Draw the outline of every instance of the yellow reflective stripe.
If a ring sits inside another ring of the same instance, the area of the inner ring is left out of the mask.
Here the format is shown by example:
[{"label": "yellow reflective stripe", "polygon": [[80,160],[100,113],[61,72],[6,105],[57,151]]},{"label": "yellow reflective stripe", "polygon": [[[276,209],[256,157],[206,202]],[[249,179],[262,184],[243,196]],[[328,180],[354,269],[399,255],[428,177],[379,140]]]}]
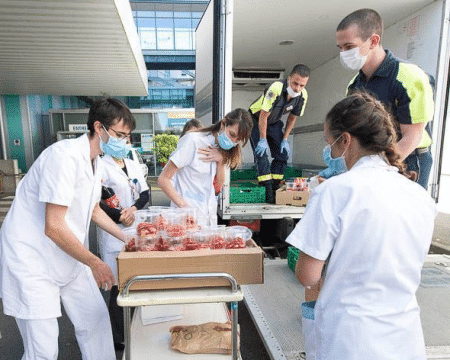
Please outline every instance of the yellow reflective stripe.
[{"label": "yellow reflective stripe", "polygon": [[249,109],[254,114],[260,111],[262,102],[264,98],[264,94],[259,98],[252,104],[251,105]]},{"label": "yellow reflective stripe", "polygon": [[272,174],[272,178],[275,180],[282,180],[284,176],[283,174]]},{"label": "yellow reflective stripe", "polygon": [[275,81],[277,82],[272,83],[269,88],[255,103],[250,106],[252,113],[255,113],[261,110],[265,111],[270,112],[277,97],[281,94],[283,87],[283,82],[279,81]]},{"label": "yellow reflective stripe", "polygon": [[405,63],[399,63],[399,69],[397,79],[404,87],[410,100],[409,108],[412,124],[425,123],[432,120],[434,109],[433,92],[430,84],[428,75],[416,65]]},{"label": "yellow reflective stripe", "polygon": [[306,89],[302,89],[302,95],[304,100],[300,115],[301,116],[303,116],[306,105],[308,99],[308,95]]},{"label": "yellow reflective stripe", "polygon": [[268,174],[266,175],[262,175],[257,177],[258,182],[259,181],[263,181],[272,180],[272,174]]},{"label": "yellow reflective stripe", "polygon": [[[396,79],[403,85],[410,100],[409,108],[412,124],[422,123],[426,123],[432,120],[434,109],[433,92],[430,84],[428,75],[416,65],[407,63],[399,63],[399,71]],[[418,147],[420,148],[430,146],[432,142],[432,140],[425,128],[422,137]]]},{"label": "yellow reflective stripe", "polygon": [[348,96],[348,92],[350,87],[355,81],[359,73],[357,73],[350,81],[348,85],[347,86],[345,95],[346,97]]}]

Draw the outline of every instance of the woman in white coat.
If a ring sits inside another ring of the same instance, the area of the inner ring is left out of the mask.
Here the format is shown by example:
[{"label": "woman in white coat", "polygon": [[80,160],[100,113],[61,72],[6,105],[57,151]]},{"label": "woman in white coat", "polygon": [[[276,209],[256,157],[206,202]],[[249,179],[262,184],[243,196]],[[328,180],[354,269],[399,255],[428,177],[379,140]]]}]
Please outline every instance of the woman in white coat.
[{"label": "woman in white coat", "polygon": [[337,103],[327,115],[324,130],[325,139],[328,144],[324,150],[324,157],[331,158],[342,171],[341,175],[336,175],[315,188],[301,220],[286,241],[301,250],[296,268],[296,275],[303,286],[314,286],[319,282],[325,260],[330,257],[323,285],[315,306],[315,321],[313,329],[315,340],[315,359],[326,360],[336,359],[355,360],[426,360],[425,349],[419,310],[415,295],[420,282],[421,270],[431,242],[434,224],[435,203],[423,188],[409,179],[396,148],[396,134],[391,117],[380,102],[365,93],[356,93]]},{"label": "woman in white coat", "polygon": [[[145,180],[141,170],[134,162],[127,158],[128,148],[120,151],[106,147],[104,149],[105,154],[102,159],[103,163],[102,190],[102,201],[99,206],[107,213],[109,217],[123,229],[132,225],[134,221],[134,212],[143,208],[149,202],[149,188]],[[115,279],[117,279],[117,264],[116,259],[124,244],[123,242],[112,235],[99,228],[98,229],[98,239],[100,247],[100,253],[103,260],[110,266],[113,271]],[[116,283],[111,290],[109,304],[109,311],[115,348],[119,350],[123,348],[124,334],[123,308],[117,305],[118,287]],[[117,198],[118,206],[115,206],[108,201],[111,194],[111,188]]]},{"label": "woman in white coat", "polygon": [[222,186],[224,181],[225,167],[235,168],[241,163],[241,143],[244,147],[248,141],[253,124],[249,112],[243,109],[237,109],[230,112],[221,120],[209,127],[193,130],[185,134],[179,141],[176,149],[172,154],[158,179],[158,184],[171,201],[171,206],[182,207],[193,207],[197,209],[197,214],[208,219],[210,225],[217,224],[217,201],[213,184],[216,173],[218,186]]},{"label": "woman in white coat", "polygon": [[124,242],[125,237],[122,231],[99,207],[101,187],[102,164],[98,156],[106,143],[111,143],[107,136],[113,134],[111,127],[127,136],[136,125],[127,106],[118,100],[109,98],[96,100],[89,111],[88,124],[89,133],[78,138],[59,141],[43,151],[20,182],[14,200],[1,228],[0,251],[0,295],[3,301],[4,314],[15,317],[23,340],[24,352],[22,360],[53,359],[58,358],[58,326],[57,317],[61,317],[61,301],[74,327],[78,343],[84,360],[116,360],[107,308],[98,288],[110,288],[114,283],[114,276],[109,266],[88,250],[88,232],[91,220]]}]

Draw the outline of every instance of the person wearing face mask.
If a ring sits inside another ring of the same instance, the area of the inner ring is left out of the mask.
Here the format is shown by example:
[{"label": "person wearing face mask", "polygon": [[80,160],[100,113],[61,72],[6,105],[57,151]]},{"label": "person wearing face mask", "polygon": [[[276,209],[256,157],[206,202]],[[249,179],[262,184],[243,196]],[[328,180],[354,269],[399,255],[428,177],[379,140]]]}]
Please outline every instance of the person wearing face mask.
[{"label": "person wearing face mask", "polygon": [[241,143],[244,147],[249,139],[253,124],[250,114],[245,109],[235,109],[227,114],[224,118],[211,126],[187,132],[178,142],[176,150],[173,152],[158,179],[158,184],[171,201],[171,206],[178,207],[196,207],[198,215],[209,219],[209,225],[217,225],[217,201],[213,184],[216,173],[218,186],[222,186],[225,179],[225,167],[228,166],[232,169],[236,168],[241,162]]},{"label": "person wearing face mask", "polygon": [[36,160],[18,186],[13,203],[1,227],[0,248],[0,296],[3,302],[3,313],[15,317],[24,345],[23,360],[40,359],[56,359],[58,355],[58,319],[61,315],[61,302],[73,324],[82,358],[86,360],[116,360],[112,332],[106,304],[98,288],[109,289],[115,282],[114,274],[108,265],[88,250],[88,233],[91,220],[123,243],[126,235],[105,213],[99,205],[103,164],[99,159],[101,149],[113,133],[109,127],[112,123],[117,133],[128,134],[135,128],[135,122],[128,107],[117,99],[105,98],[94,101],[89,112],[87,126],[90,132],[77,138],[59,141],[44,150]]},{"label": "person wearing face mask", "polygon": [[[149,188],[139,167],[127,157],[131,148],[129,131],[125,133],[117,130],[117,121],[104,123],[104,130],[107,135],[107,142],[100,141],[100,147],[104,154],[102,158],[103,165],[102,188],[102,199],[100,207],[122,230],[133,224],[135,211],[143,208],[149,202]],[[117,305],[117,297],[119,293],[118,287],[115,283],[111,289],[108,306],[113,334],[114,345],[116,350],[124,350],[124,327],[123,308]],[[123,242],[100,228],[96,228],[101,257],[111,268],[117,280],[117,263],[116,259],[123,247]],[[113,191],[115,202],[109,201]]]},{"label": "person wearing face mask", "polygon": [[331,148],[331,158],[341,158],[344,163],[340,167],[342,173],[327,180],[313,191],[302,218],[286,241],[300,250],[295,274],[304,287],[316,286],[321,279],[325,260],[328,264],[321,289],[314,308],[314,324],[311,330],[315,339],[315,358],[323,360],[340,359],[359,360],[426,359],[419,307],[415,295],[421,280],[421,270],[431,243],[436,212],[435,202],[420,185],[409,179],[409,174],[401,160],[396,143],[397,137],[392,117],[381,102],[368,94],[356,92],[335,105],[327,114],[324,127],[324,138]]},{"label": "person wearing face mask", "polygon": [[[249,108],[254,124],[251,136],[251,143],[257,170],[259,184],[266,188],[266,202],[275,203],[275,192],[279,187],[287,165],[287,161],[291,154],[288,138],[296,122],[298,116],[303,116],[308,96],[305,87],[310,77],[310,69],[305,65],[299,64],[294,66],[288,78],[283,81],[277,81],[269,85],[264,91],[262,95],[251,104]],[[288,114],[285,128],[281,118]],[[273,160],[269,163],[269,150]]]},{"label": "person wearing face mask", "polygon": [[396,124],[398,139],[398,149],[401,159],[407,166],[407,170],[418,172],[418,183],[427,189],[429,176],[432,164],[432,157],[430,149],[432,142],[430,124],[434,111],[433,91],[434,79],[417,66],[397,58],[388,50],[383,49],[381,42],[383,27],[382,19],[378,13],[371,9],[360,9],[346,16],[338,25],[336,34],[337,44],[340,50],[340,59],[343,66],[347,69],[360,72],[350,81],[347,90],[347,95],[358,89],[363,89],[372,93],[392,112]]}]

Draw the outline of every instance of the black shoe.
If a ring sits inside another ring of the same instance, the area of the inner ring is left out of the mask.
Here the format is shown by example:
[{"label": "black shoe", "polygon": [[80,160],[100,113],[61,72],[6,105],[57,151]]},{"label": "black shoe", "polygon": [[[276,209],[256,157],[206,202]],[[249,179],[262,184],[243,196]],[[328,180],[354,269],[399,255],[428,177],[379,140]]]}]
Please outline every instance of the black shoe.
[{"label": "black shoe", "polygon": [[114,345],[115,351],[123,351],[125,349],[125,345],[122,343],[116,343],[115,341]]},{"label": "black shoe", "polygon": [[265,199],[266,203],[274,204],[275,203],[274,190],[273,192],[272,180],[268,180],[266,181],[261,181],[259,182],[259,186],[261,186],[265,187]]}]

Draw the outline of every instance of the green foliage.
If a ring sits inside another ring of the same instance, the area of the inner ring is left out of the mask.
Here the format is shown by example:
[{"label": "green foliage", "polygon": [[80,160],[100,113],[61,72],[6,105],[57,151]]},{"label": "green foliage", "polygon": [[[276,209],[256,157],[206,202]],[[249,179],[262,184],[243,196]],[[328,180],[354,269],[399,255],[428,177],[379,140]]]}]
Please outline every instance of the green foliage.
[{"label": "green foliage", "polygon": [[157,155],[158,162],[166,164],[169,158],[172,153],[176,148],[179,136],[168,134],[158,134],[160,135],[155,135],[154,139],[155,147],[155,151]]}]

